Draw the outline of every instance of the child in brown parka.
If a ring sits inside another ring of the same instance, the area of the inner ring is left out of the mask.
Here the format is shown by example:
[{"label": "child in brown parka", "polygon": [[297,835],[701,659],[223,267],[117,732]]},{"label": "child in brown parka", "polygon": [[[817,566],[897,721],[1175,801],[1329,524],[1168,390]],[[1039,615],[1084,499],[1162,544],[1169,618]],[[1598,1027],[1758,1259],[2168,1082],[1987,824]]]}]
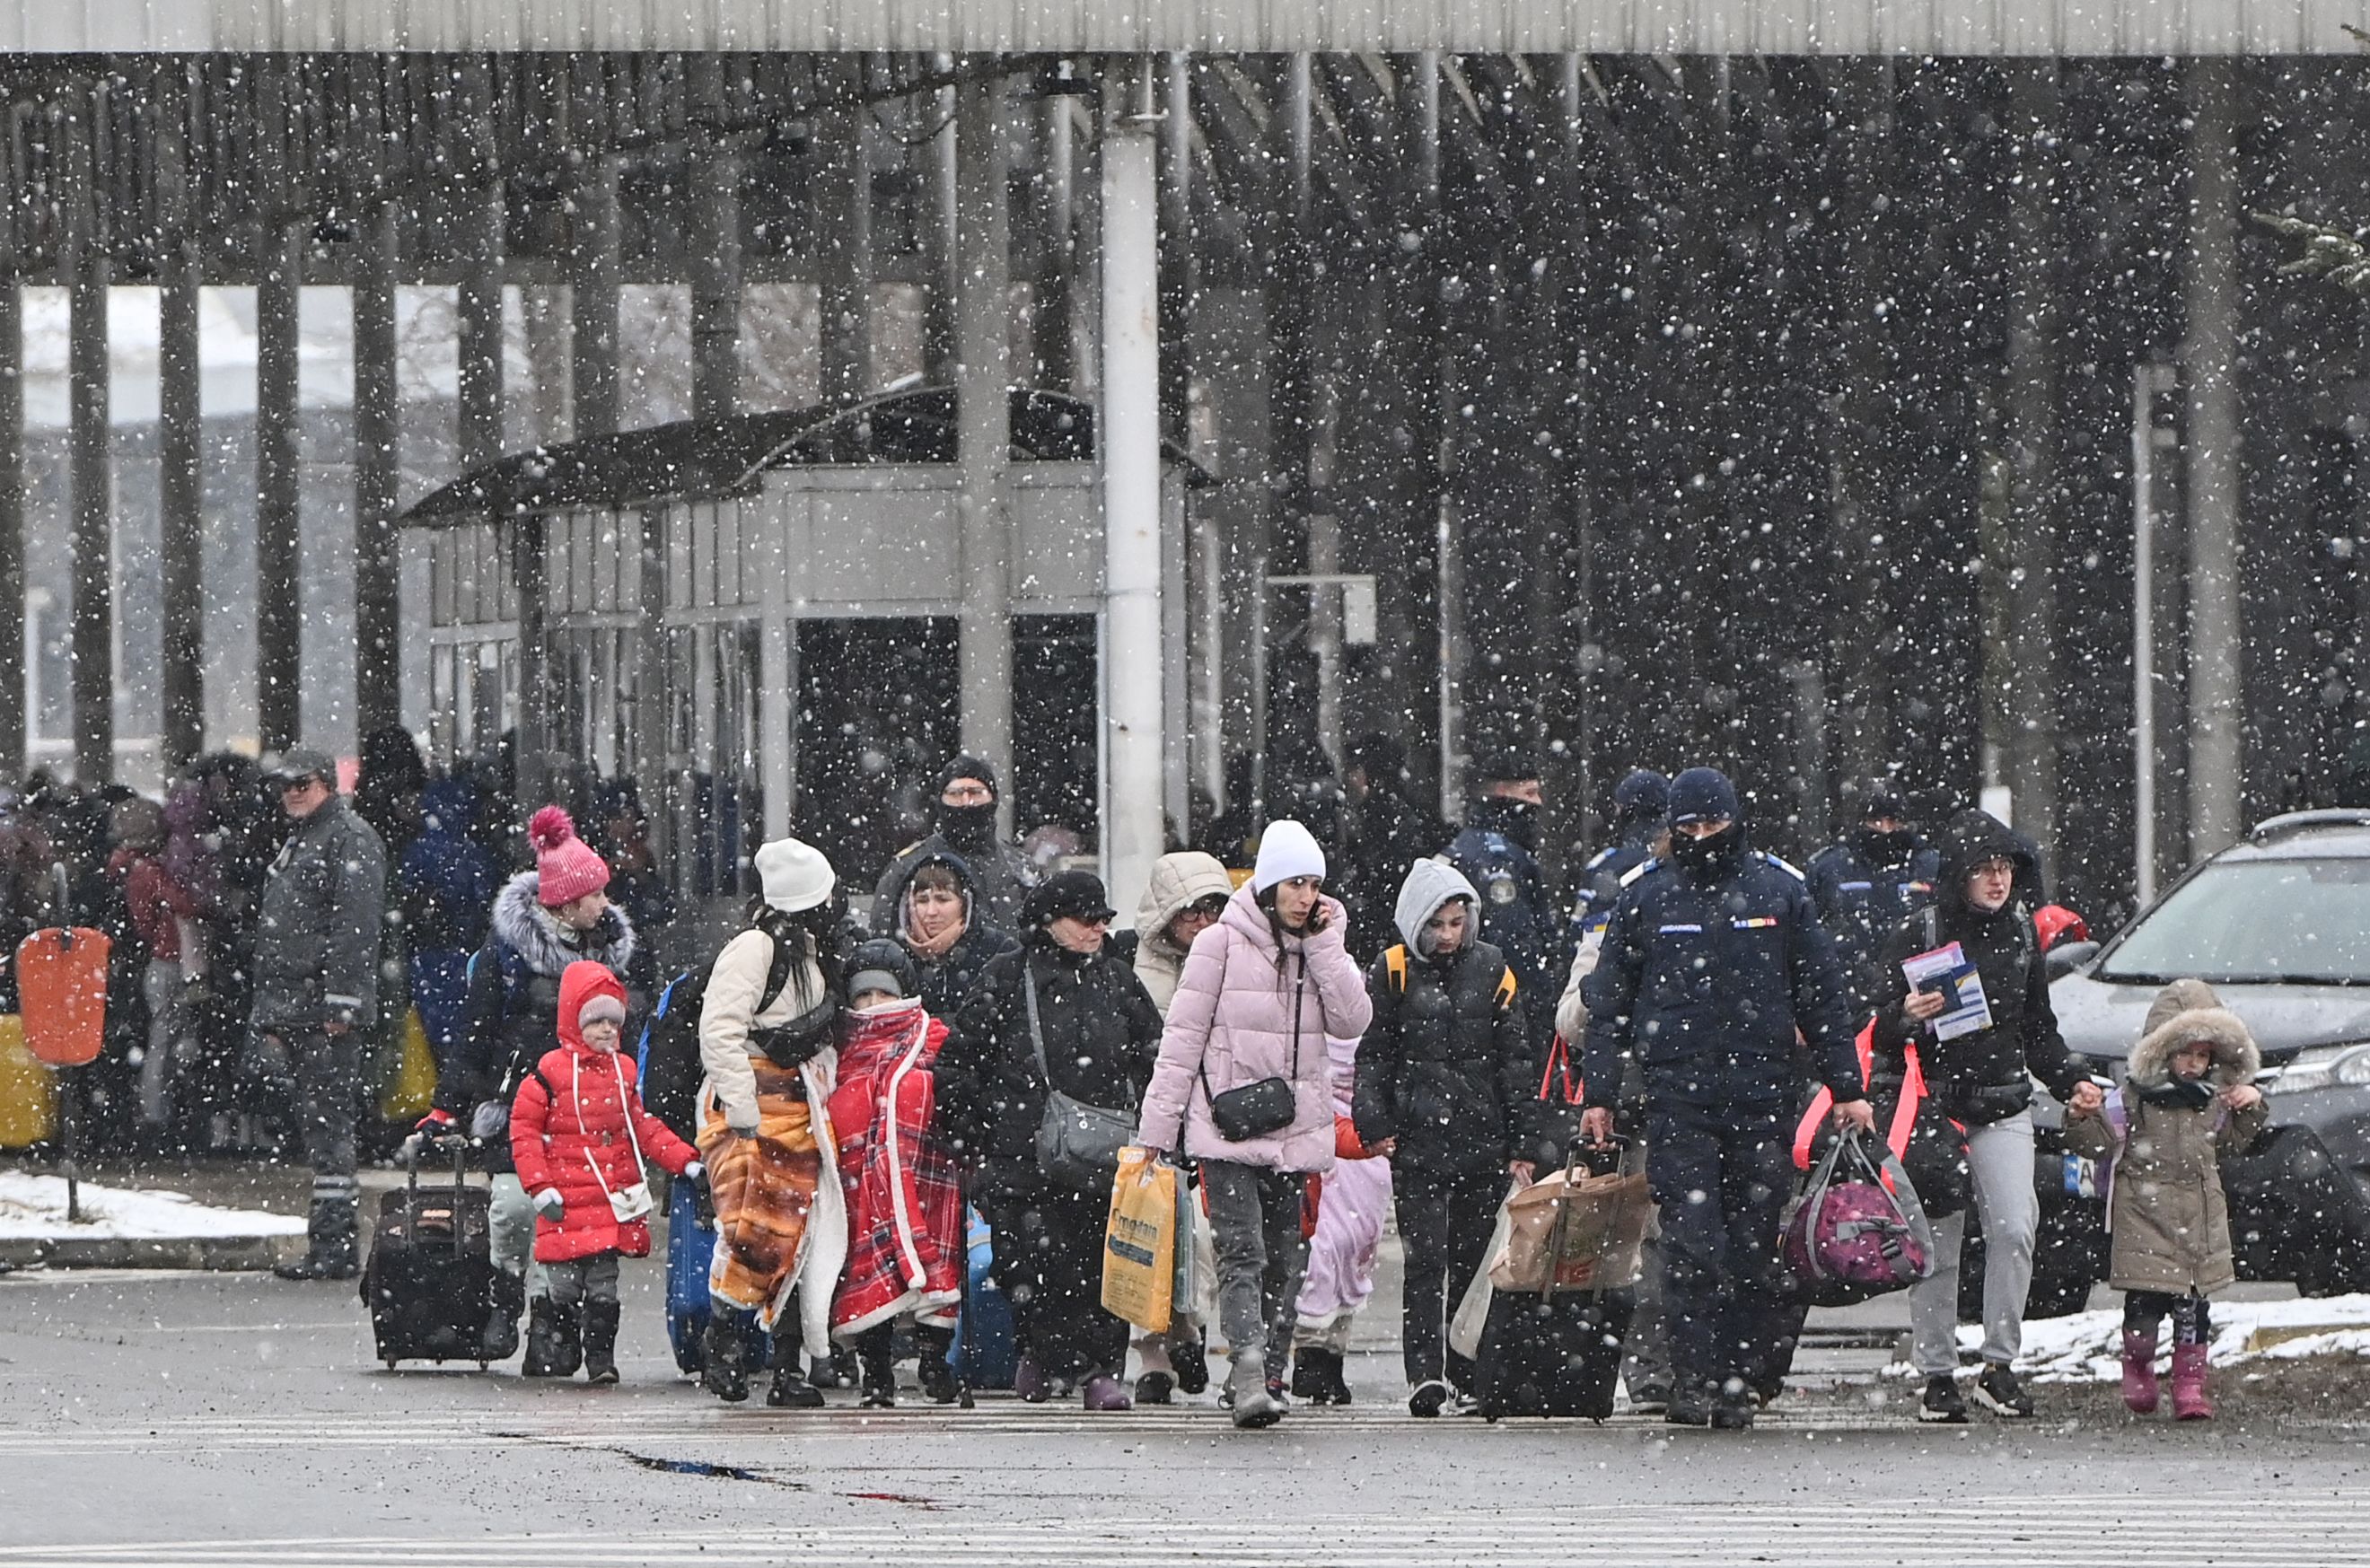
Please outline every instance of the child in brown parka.
[{"label": "child in brown parka", "polygon": [[2151,1413],[2159,1401],[2155,1364],[2159,1323],[2169,1316],[2173,1323],[2172,1396],[2176,1419],[2203,1421],[2214,1413],[2205,1390],[2210,1328],[2205,1300],[2234,1282],[2232,1246],[2216,1156],[2243,1150],[2261,1130],[2268,1116],[2261,1093],[2251,1085],[2261,1062],[2251,1034],[2203,981],[2180,979],[2165,988],[2149,1010],[2142,1038],[2130,1056],[2123,1082],[2099,1112],[2066,1119],[2065,1143],[2072,1151],[2111,1162],[2107,1214],[2111,1243],[2110,1285],[2126,1292],[2123,1343],[2123,1391],[2127,1407],[2138,1414]]}]

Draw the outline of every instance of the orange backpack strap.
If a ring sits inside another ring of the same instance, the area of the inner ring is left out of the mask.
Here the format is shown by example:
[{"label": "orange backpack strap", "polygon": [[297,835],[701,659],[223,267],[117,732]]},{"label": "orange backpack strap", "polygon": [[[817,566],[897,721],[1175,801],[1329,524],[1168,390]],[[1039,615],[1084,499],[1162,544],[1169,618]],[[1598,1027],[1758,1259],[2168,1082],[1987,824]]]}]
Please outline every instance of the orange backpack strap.
[{"label": "orange backpack strap", "polygon": [[1407,991],[1409,968],[1407,949],[1404,944],[1397,944],[1386,950],[1385,956],[1386,967],[1395,991],[1403,994]]},{"label": "orange backpack strap", "polygon": [[1571,1074],[1568,1045],[1559,1033],[1551,1036],[1551,1043],[1538,1093],[1539,1101],[1577,1106],[1584,1101],[1584,1082]]},{"label": "orange backpack strap", "polygon": [[1896,1158],[1904,1160],[1918,1113],[1927,1092],[1918,1048],[1913,1044],[1905,1048],[1904,1076],[1893,1116],[1887,1130],[1887,1142]]},{"label": "orange backpack strap", "polygon": [[1814,1096],[1799,1124],[1793,1143],[1792,1155],[1797,1169],[1807,1171],[1812,1163],[1812,1154],[1818,1128],[1833,1108],[1833,1092],[1823,1086]]},{"label": "orange backpack strap", "polygon": [[1517,991],[1517,982],[1513,972],[1510,967],[1502,971],[1496,993],[1496,1005],[1501,1012],[1512,1005]]},{"label": "orange backpack strap", "polygon": [[[1831,1091],[1822,1086],[1811,1103],[1798,1127],[1793,1145],[1793,1158],[1798,1170],[1809,1170],[1818,1127],[1833,1109],[1834,1098]],[[1864,1087],[1873,1073],[1873,1018],[1859,1032],[1855,1041]],[[1914,1122],[1916,1105],[1905,1086],[1902,1100],[1910,1106],[1910,1120]],[[1900,1142],[1893,1145],[1897,1156],[1905,1145],[1905,1131]],[[1895,1128],[1906,1127],[1896,1111]],[[1922,1094],[1922,1079],[1918,1090]]]}]

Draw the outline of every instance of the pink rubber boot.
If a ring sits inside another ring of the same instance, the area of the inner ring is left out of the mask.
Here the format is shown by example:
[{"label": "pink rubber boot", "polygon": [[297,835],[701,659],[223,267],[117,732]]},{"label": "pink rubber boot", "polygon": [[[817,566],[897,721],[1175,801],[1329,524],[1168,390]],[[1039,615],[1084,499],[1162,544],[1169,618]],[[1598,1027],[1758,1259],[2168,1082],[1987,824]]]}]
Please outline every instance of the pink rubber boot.
[{"label": "pink rubber boot", "polygon": [[2215,1410],[2206,1392],[2208,1357],[2208,1347],[2201,1344],[2175,1346],[2172,1360],[2172,1398],[2174,1417],[2179,1421],[2211,1420]]},{"label": "pink rubber boot", "polygon": [[2159,1385],[2154,1364],[2157,1347],[2157,1335],[2127,1330],[2123,1334],[2122,1367],[2122,1390],[2124,1404],[2135,1416],[2155,1413],[2159,1402]]}]

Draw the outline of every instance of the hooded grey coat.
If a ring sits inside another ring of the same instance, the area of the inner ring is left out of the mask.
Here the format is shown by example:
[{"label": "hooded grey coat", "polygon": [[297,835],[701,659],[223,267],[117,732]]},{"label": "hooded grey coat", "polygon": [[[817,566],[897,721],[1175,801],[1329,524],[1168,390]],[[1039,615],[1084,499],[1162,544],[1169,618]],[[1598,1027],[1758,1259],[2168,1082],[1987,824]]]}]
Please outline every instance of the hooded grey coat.
[{"label": "hooded grey coat", "polygon": [[[2258,1049],[2243,1022],[2222,1007],[2210,987],[2195,979],[2178,979],[2166,987],[2152,1005],[2120,1091],[2120,1137],[2113,1105],[2107,1113],[2065,1123],[2065,1139],[2069,1150],[2113,1162],[2108,1220],[2111,1240],[2110,1285],[2119,1289],[2211,1296],[2229,1287],[2235,1277],[2226,1197],[2218,1172],[2218,1154],[2242,1151],[2269,1120],[2263,1102],[2235,1112],[2219,1104],[2218,1091],[2252,1081],[2261,1067]],[[2218,1098],[2195,1107],[2151,1101],[2150,1094],[2169,1085],[2171,1057],[2190,1040],[2209,1043],[2214,1053],[2207,1078]]]},{"label": "hooded grey coat", "polygon": [[1165,854],[1154,863],[1136,915],[1137,947],[1133,962],[1134,973],[1165,1017],[1181,974],[1187,951],[1168,938],[1168,926],[1184,909],[1206,897],[1230,898],[1236,889],[1232,876],[1215,857],[1194,850]]},{"label": "hooded grey coat", "polygon": [[1358,1047],[1352,1114],[1360,1142],[1370,1150],[1387,1138],[1398,1139],[1393,1170],[1452,1174],[1496,1171],[1513,1158],[1531,1158],[1530,1106],[1536,1102],[1537,1080],[1514,973],[1499,948],[1478,938],[1478,912],[1461,946],[1444,956],[1424,951],[1425,924],[1452,898],[1478,904],[1473,884],[1445,862],[1421,859],[1409,869],[1396,904],[1395,922],[1405,942],[1382,953],[1366,973],[1373,1016]]}]

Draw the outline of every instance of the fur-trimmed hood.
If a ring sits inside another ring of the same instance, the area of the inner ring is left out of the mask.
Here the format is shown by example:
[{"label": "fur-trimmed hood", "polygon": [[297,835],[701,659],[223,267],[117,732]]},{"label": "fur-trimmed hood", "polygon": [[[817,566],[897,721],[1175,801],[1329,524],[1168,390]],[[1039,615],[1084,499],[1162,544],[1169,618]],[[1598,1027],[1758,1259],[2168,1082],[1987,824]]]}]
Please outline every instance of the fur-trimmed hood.
[{"label": "fur-trimmed hood", "polygon": [[620,906],[611,903],[594,930],[578,934],[572,944],[538,900],[539,874],[532,869],[515,874],[496,895],[489,920],[494,936],[535,974],[555,979],[562,975],[569,964],[583,959],[602,963],[622,977],[636,951],[636,938],[630,920]]},{"label": "fur-trimmed hood", "polygon": [[2127,1071],[2132,1082],[2144,1089],[2159,1087],[2169,1082],[2169,1058],[2181,1044],[2205,1040],[2214,1047],[2210,1078],[2217,1089],[2252,1082],[2260,1069],[2260,1053],[2249,1028],[2237,1015],[2223,1008],[2211,987],[2199,979],[2184,979],[2171,981],[2158,994],[2146,1015],[2143,1036],[2130,1056]]}]

